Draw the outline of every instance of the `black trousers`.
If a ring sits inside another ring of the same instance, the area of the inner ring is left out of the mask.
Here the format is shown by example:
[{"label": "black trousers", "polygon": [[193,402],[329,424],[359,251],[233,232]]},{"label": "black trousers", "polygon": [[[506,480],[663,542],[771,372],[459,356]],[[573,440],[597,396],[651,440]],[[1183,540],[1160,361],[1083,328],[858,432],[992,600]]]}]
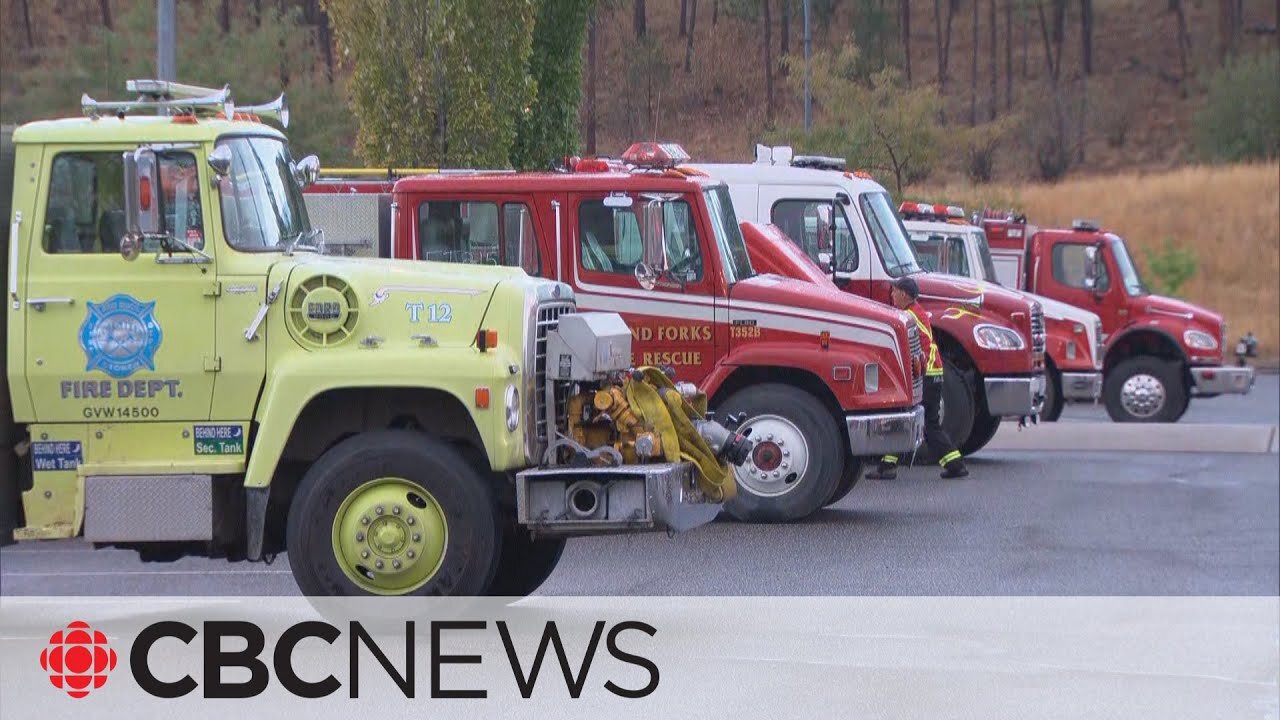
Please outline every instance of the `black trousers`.
[{"label": "black trousers", "polygon": [[943,376],[926,376],[923,388],[923,402],[925,414],[924,443],[931,457],[939,458],[939,464],[944,465],[960,458],[960,453],[942,426],[940,409],[943,387]]},{"label": "black trousers", "polygon": [[[942,398],[943,378],[938,376],[926,376],[923,386],[922,399],[925,414],[924,445],[930,456],[938,458],[941,466],[962,458],[960,453],[942,426],[940,407]],[[886,455],[881,462],[888,464],[897,464],[900,458],[895,455]]]}]

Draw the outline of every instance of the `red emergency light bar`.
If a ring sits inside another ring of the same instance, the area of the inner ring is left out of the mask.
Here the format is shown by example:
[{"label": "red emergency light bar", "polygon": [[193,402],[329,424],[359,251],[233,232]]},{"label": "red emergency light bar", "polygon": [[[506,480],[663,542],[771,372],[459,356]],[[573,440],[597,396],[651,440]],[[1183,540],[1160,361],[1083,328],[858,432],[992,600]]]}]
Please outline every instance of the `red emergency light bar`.
[{"label": "red emergency light bar", "polygon": [[951,206],[913,202],[904,202],[900,204],[899,211],[900,215],[935,218],[950,218],[963,219],[965,216],[963,208],[956,206]]},{"label": "red emergency light bar", "polygon": [[622,154],[622,160],[637,167],[659,169],[672,168],[681,163],[689,161],[691,157],[680,145],[673,143],[640,142],[632,145]]}]

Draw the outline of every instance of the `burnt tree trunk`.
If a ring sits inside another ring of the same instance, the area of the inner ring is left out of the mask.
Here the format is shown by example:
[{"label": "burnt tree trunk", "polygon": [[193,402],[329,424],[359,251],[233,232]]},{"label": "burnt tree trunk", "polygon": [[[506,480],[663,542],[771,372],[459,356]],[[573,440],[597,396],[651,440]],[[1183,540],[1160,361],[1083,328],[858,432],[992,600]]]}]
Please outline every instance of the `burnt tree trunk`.
[{"label": "burnt tree trunk", "polygon": [[713,14],[712,15],[712,23],[713,27],[718,24],[718,20],[719,0],[713,0],[712,7]]},{"label": "burnt tree trunk", "polygon": [[[791,14],[791,4],[790,0],[781,0],[780,5],[780,51],[782,56],[790,54]],[[784,67],[783,72],[787,72]]]},{"label": "burnt tree trunk", "polygon": [[1093,4],[1092,0],[1081,0],[1082,70],[1087,77],[1093,74],[1093,41],[1094,21]]},{"label": "burnt tree trunk", "polygon": [[587,23],[587,68],[586,91],[586,109],[585,152],[589,155],[595,155],[597,151],[597,115],[596,92],[598,68],[598,33],[597,28],[598,4],[593,4]]},{"label": "burnt tree trunk", "polygon": [[691,64],[694,47],[694,41],[696,22],[697,4],[697,0],[687,0],[689,5],[688,10],[689,10],[686,42],[686,49],[684,63],[684,71],[691,74]]},{"label": "burnt tree trunk", "polygon": [[907,85],[910,89],[912,83],[911,49],[910,30],[910,0],[900,0],[900,26],[902,47],[904,56],[904,69]]},{"label": "burnt tree trunk", "polygon": [[[951,30],[955,7],[954,0],[934,0],[934,6],[935,24],[937,31],[935,35],[935,45],[938,67],[938,81],[940,93],[945,94],[948,77],[950,43],[951,43]],[[946,13],[945,22],[942,13],[942,7],[945,1]]]},{"label": "burnt tree trunk", "polygon": [[110,0],[100,0],[99,4],[100,6],[102,26],[108,30],[113,30],[113,23]]},{"label": "burnt tree trunk", "polygon": [[994,121],[997,115],[998,103],[998,44],[997,0],[989,0],[989,14],[990,36],[989,61],[989,106],[988,121]]},{"label": "burnt tree trunk", "polygon": [[645,0],[634,0],[633,17],[633,29],[636,38],[642,38],[646,33],[646,19]]},{"label": "burnt tree trunk", "polygon": [[1177,37],[1180,67],[1179,90],[1180,97],[1186,98],[1188,94],[1187,87],[1190,71],[1189,67],[1190,41],[1185,14],[1183,7],[1183,0],[1170,0],[1170,9],[1175,12],[1177,23]]},{"label": "burnt tree trunk", "polygon": [[[1043,5],[1038,3],[1037,10],[1040,22],[1042,39],[1043,40],[1047,73],[1051,86],[1056,89],[1060,71],[1061,43],[1055,40],[1058,29],[1055,22],[1055,27],[1051,29],[1049,22],[1045,15]],[[1055,17],[1060,0],[1052,0],[1055,4]]]},{"label": "burnt tree trunk", "polygon": [[766,83],[766,118],[772,122],[774,106],[774,84],[772,58],[772,20],[770,6],[772,0],[764,0],[763,4],[764,56],[764,64]]},{"label": "burnt tree trunk", "polygon": [[327,81],[332,83],[334,76],[334,63],[332,29],[328,15],[324,8],[319,8],[317,14],[317,27],[318,40],[325,64]]},{"label": "burnt tree trunk", "polygon": [[26,39],[29,48],[34,49],[34,42],[32,26],[30,18],[29,5],[29,0],[21,0],[21,6]]},{"label": "burnt tree trunk", "polygon": [[679,19],[678,37],[685,37],[687,33],[687,19],[686,21],[689,0],[680,0]]},{"label": "burnt tree trunk", "polygon": [[1013,0],[1005,0],[1005,60],[1006,110],[1011,112],[1013,104]]},{"label": "burnt tree trunk", "polygon": [[977,117],[978,67],[978,48],[980,5],[979,0],[972,0],[971,45],[971,89],[969,123],[971,127],[977,125]]},{"label": "burnt tree trunk", "polygon": [[231,29],[231,19],[230,0],[221,0],[218,15],[219,29],[223,35],[229,34]]}]

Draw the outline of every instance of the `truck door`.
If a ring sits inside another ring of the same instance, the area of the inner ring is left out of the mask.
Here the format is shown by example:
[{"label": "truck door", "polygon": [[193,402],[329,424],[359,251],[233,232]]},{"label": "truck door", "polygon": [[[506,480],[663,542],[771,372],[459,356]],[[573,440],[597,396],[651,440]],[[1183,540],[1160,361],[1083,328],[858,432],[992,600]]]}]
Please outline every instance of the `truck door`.
[{"label": "truck door", "polygon": [[581,309],[619,312],[633,331],[633,365],[670,366],[680,381],[701,382],[717,362],[715,322],[716,303],[724,304],[716,291],[715,250],[697,220],[696,204],[681,194],[658,198],[617,193],[574,198],[565,214],[566,237],[571,238],[573,260],[572,280]]},{"label": "truck door", "polygon": [[1038,244],[1042,257],[1038,274],[1037,291],[1046,296],[1098,314],[1102,320],[1105,332],[1112,333],[1127,320],[1115,313],[1115,308],[1123,306],[1123,299],[1114,296],[1122,291],[1112,279],[1105,252],[1092,241],[1074,241],[1067,239],[1060,239]]},{"label": "truck door", "polygon": [[[209,419],[216,359],[214,355],[214,287],[212,262],[193,263],[194,255],[181,250],[158,254],[149,244],[133,261],[123,258],[119,249],[125,228],[122,148],[94,150],[50,148],[54,157],[48,174],[41,178],[39,192],[44,201],[35,219],[33,238],[19,262],[27,274],[26,295],[21,298],[27,331],[26,378],[38,422],[192,421]],[[204,241],[205,169],[192,152],[174,151],[158,156],[160,186],[146,193],[158,207],[164,230],[213,257],[214,245]]]},{"label": "truck door", "polygon": [[870,294],[870,271],[861,248],[866,244],[860,239],[860,225],[851,221],[848,206],[834,201],[835,189],[829,189],[830,197],[821,197],[817,191],[807,198],[783,195],[795,192],[793,188],[782,187],[774,188],[762,186],[760,215],[777,226],[826,271],[835,263],[838,283],[843,289],[865,295]]}]

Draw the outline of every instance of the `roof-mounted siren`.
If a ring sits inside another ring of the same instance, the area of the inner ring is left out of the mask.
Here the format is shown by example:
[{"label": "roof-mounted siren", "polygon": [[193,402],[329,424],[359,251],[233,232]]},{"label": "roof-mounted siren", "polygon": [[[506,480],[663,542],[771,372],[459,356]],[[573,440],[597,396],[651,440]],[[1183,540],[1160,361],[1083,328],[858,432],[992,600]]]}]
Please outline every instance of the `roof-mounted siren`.
[{"label": "roof-mounted siren", "polygon": [[138,99],[131,101],[98,101],[84,93],[81,100],[82,110],[85,115],[96,118],[104,114],[115,114],[121,116],[135,110],[155,110],[159,113],[169,115],[190,114],[200,110],[225,112],[230,118],[234,107],[229,86],[218,89],[187,85],[159,80],[129,80],[126,84],[127,91],[138,94]]},{"label": "roof-mounted siren", "polygon": [[1100,230],[1100,226],[1098,222],[1093,220],[1079,219],[1074,219],[1071,224],[1072,230],[1083,232],[1097,232]]},{"label": "roof-mounted siren", "polygon": [[965,212],[963,208],[959,206],[947,206],[945,209],[947,218],[965,220]]},{"label": "roof-mounted siren", "polygon": [[794,155],[793,149],[789,146],[768,146],[761,144],[756,144],[755,148],[756,162],[761,164],[784,165],[790,164]]},{"label": "roof-mounted siren", "polygon": [[795,167],[825,170],[844,171],[847,165],[845,158],[810,155],[797,155],[792,158],[791,165]]},{"label": "roof-mounted siren", "polygon": [[287,128],[289,123],[289,111],[285,95],[283,91],[275,100],[264,104],[248,106],[238,106],[234,108],[236,112],[250,114],[266,118],[273,118],[280,123],[283,128]]},{"label": "roof-mounted siren", "polygon": [[949,209],[945,206],[926,203],[914,202],[901,202],[899,208],[899,214],[904,217],[911,217],[915,218],[930,219],[938,217],[946,217]]},{"label": "roof-mounted siren", "polygon": [[640,142],[632,144],[622,155],[623,161],[637,167],[649,169],[660,169],[673,168],[681,163],[688,162],[692,158],[680,145],[673,143]]}]

